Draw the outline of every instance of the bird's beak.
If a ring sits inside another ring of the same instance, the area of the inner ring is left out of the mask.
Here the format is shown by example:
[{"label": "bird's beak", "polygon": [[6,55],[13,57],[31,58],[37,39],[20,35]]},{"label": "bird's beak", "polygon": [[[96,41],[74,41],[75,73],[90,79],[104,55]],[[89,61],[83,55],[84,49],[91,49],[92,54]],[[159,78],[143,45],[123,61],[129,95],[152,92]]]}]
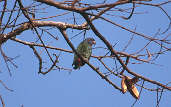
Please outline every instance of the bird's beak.
[{"label": "bird's beak", "polygon": [[96,41],[93,41],[93,45],[96,45]]}]

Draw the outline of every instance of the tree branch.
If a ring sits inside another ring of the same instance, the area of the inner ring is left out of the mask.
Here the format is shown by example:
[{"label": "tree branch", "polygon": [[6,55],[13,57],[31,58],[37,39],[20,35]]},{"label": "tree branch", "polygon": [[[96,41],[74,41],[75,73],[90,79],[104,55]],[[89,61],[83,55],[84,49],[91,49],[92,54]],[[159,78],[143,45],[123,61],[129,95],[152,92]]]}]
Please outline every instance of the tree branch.
[{"label": "tree branch", "polygon": [[97,71],[95,72],[101,76],[99,77],[102,77],[104,79],[115,88],[119,90],[120,92],[121,90],[121,88],[120,88],[114,84],[113,83],[113,82],[109,80],[106,76],[99,71],[99,68],[96,68],[92,65],[84,58],[78,53],[72,44],[67,35],[65,29],[63,29],[59,28],[59,29],[63,36],[66,41],[76,55],[82,59],[80,60],[82,60],[87,64],[95,71]]},{"label": "tree branch", "polygon": [[[147,60],[138,58],[140,56],[144,56],[146,55],[142,55],[134,56],[125,52],[121,52],[117,51],[115,52],[121,56],[119,57],[129,57],[135,59],[135,60],[148,63],[149,62],[147,58]],[[26,45],[31,46],[43,47],[43,45],[41,44],[39,44],[31,42],[25,41],[15,38],[11,38],[11,40],[12,40],[19,43]],[[50,46],[46,46],[48,45],[44,46],[49,49],[57,50],[70,53],[73,53],[73,51],[69,50],[56,47]],[[96,56],[92,55],[91,57],[95,58],[99,59],[98,58],[102,59],[103,58],[111,58],[116,57],[114,55],[106,56]]]},{"label": "tree branch", "polygon": [[[32,21],[34,25],[34,27],[50,27],[48,26],[53,27],[68,28],[76,29],[79,30],[88,29],[87,27],[78,25],[63,23],[63,22],[47,21]],[[4,43],[5,42],[12,37],[16,37],[14,36],[19,35],[24,31],[30,29],[34,28],[33,27],[29,22],[25,22],[27,23],[24,23],[19,27],[12,31],[6,34],[2,34],[0,37],[0,44]]]},{"label": "tree branch", "polygon": [[122,65],[123,69],[124,69],[129,73],[137,77],[149,82],[160,86],[166,89],[171,91],[171,88],[167,87],[167,86],[160,83],[156,81],[151,80],[140,75],[131,71],[124,63],[117,54],[117,53],[113,48],[109,42],[99,33],[101,32],[98,32],[98,31],[89,19],[87,14],[82,14],[82,15],[87,22],[90,26],[90,27],[95,34],[97,36],[103,41],[110,51],[112,55],[116,55],[115,56],[121,65]]}]

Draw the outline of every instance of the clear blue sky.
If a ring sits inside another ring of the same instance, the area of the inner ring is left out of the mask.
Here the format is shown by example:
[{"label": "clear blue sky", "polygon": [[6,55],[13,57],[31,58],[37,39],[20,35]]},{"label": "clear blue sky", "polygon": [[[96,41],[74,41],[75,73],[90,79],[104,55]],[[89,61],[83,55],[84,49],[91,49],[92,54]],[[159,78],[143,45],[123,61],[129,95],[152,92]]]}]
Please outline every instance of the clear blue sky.
[{"label": "clear blue sky", "polygon": [[[2,57],[0,57],[1,62],[0,63],[0,78],[9,88],[14,90],[14,92],[10,92],[0,85],[0,94],[3,98],[5,102],[6,107],[19,107],[23,104],[26,107],[129,107],[133,104],[135,100],[129,93],[123,94],[114,88],[100,77],[100,76],[87,65],[83,66],[80,70],[73,71],[72,73],[62,70],[59,72],[58,70],[52,71],[46,75],[38,74],[39,63],[31,48],[28,47],[10,40],[3,45],[3,49],[7,56],[11,57],[20,56],[14,60],[15,64],[19,66],[16,68],[10,65],[12,76],[11,78],[3,61]],[[167,18],[161,11],[161,10],[155,7],[145,6],[140,6],[135,9],[135,12],[148,12],[144,14],[133,15],[133,16],[130,20],[126,21],[118,17],[108,17],[115,22],[131,29],[133,29],[136,27],[137,32],[140,32],[149,35],[154,36],[158,29],[161,28],[161,32],[165,30],[169,22]],[[127,65],[131,70],[142,75],[165,84],[171,81],[170,74],[171,76],[171,64],[170,60],[171,56],[170,52],[160,56],[155,63],[159,65],[145,64],[139,64]],[[132,35],[131,33],[105,22],[100,20],[94,22],[95,25],[102,34],[113,44],[118,43],[114,48],[118,51],[122,51],[122,50]],[[152,92],[143,90],[140,98],[134,107],[155,107],[156,103],[156,92]],[[46,42],[46,44],[66,49],[71,50],[71,49],[67,44],[62,36],[57,29],[52,29],[52,33],[60,39],[56,41],[46,34],[42,37]],[[135,35],[134,40],[125,52],[132,53],[141,48],[148,42],[141,37]],[[60,61],[59,65],[65,67],[72,69],[73,54],[67,53],[62,52],[59,61]],[[168,91],[164,92],[160,103],[160,107],[167,107],[171,106],[171,92]],[[16,38],[31,42],[36,40],[37,36],[31,32],[33,31],[26,31]],[[63,12],[54,8],[50,8],[44,16],[42,13],[36,14],[36,17],[55,15],[55,13]],[[49,20],[56,21],[67,21],[68,23],[72,23],[72,15],[71,13],[66,17],[58,17]],[[93,31],[88,31],[85,37],[91,37],[95,38],[96,42],[96,47],[100,47],[105,45],[91,32]],[[75,47],[83,40],[83,34],[71,39]],[[147,47],[150,52],[154,52],[160,49],[160,47],[153,47],[157,45],[153,43]],[[101,72],[105,69],[101,67],[96,59],[91,58],[89,62],[95,65],[93,66],[100,67]],[[94,49],[93,55],[103,55],[103,50],[99,49]],[[68,30],[67,32],[69,37],[74,36],[78,31],[74,31]],[[168,5],[163,6],[171,17],[171,14],[169,4]],[[46,59],[45,55],[45,51],[41,48],[36,48],[39,52],[43,52],[42,57]],[[120,86],[120,79],[116,78],[117,79],[113,78],[114,83]],[[147,86],[150,88],[156,88],[156,86],[145,82],[145,86]],[[107,64],[113,66],[114,62],[110,62],[110,60],[106,60]],[[82,16],[77,16],[79,21],[78,24],[80,24],[84,21],[78,18]],[[23,3],[27,7],[31,2],[27,0],[27,3]],[[50,51],[58,55],[60,51]],[[43,64],[49,68],[48,61]],[[132,5],[123,5],[122,8],[127,7]],[[166,34],[160,36],[162,37],[171,32],[171,29]],[[116,15],[122,15],[117,12]],[[127,14],[122,14],[126,16]]]}]

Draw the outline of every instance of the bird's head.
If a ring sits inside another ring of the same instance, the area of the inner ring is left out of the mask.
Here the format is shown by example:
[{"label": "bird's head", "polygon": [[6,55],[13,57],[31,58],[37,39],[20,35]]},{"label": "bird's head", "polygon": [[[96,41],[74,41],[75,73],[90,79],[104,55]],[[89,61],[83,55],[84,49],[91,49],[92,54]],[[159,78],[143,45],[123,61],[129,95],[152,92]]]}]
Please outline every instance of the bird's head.
[{"label": "bird's head", "polygon": [[91,46],[96,44],[96,41],[92,38],[86,38],[84,41],[91,45]]}]

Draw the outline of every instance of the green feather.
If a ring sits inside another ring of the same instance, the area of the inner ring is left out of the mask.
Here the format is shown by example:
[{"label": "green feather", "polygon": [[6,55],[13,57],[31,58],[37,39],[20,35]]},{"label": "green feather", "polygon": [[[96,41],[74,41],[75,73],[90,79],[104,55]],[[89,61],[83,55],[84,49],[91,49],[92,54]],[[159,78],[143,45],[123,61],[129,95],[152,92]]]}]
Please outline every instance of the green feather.
[{"label": "green feather", "polygon": [[92,51],[92,47],[86,42],[84,42],[80,44],[77,49],[77,52],[85,58],[88,59],[90,58]]},{"label": "green feather", "polygon": [[[77,51],[80,55],[88,60],[89,60],[92,53],[92,46],[90,44],[89,45],[87,41],[82,41],[84,42],[81,42],[77,48]],[[78,61],[78,58],[80,58],[76,55],[74,55],[74,60],[72,65],[74,65],[74,67],[72,68],[77,69],[81,67],[79,66],[83,66],[85,64],[82,60],[80,64]]]}]

